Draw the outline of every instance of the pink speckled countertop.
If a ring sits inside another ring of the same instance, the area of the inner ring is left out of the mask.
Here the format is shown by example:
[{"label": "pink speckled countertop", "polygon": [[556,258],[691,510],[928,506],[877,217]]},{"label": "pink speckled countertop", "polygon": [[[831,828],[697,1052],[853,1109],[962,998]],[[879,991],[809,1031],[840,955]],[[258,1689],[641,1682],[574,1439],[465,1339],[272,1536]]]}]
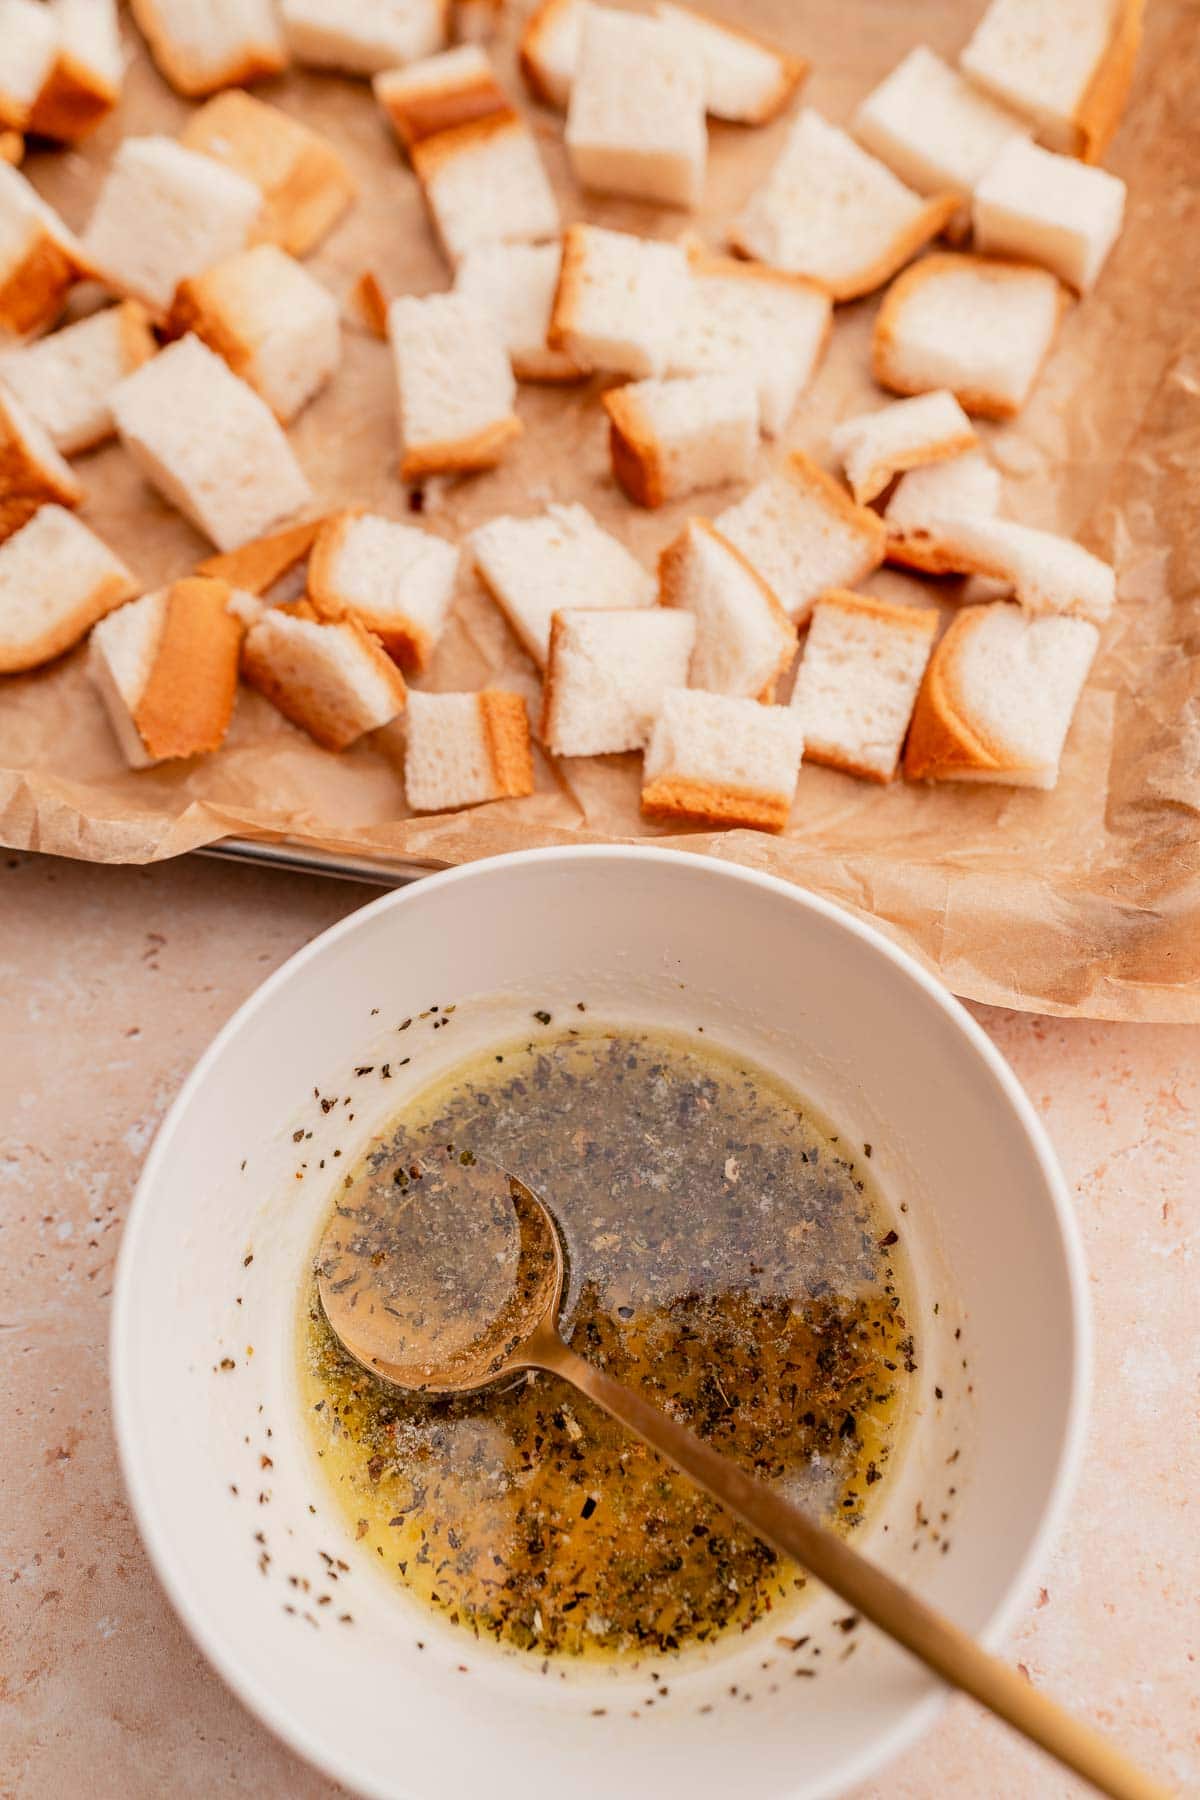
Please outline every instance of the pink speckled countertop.
[{"label": "pink speckled countertop", "polygon": [[[0,854],[0,1380],[6,1429],[0,1471],[0,1795],[45,1800],[76,1793],[135,1800],[229,1795],[314,1800],[341,1791],[299,1763],[246,1714],[191,1646],[152,1577],[122,1494],[109,1422],[105,1340],[115,1257],[136,1173],[168,1102],[207,1040],[255,985],[302,943],[371,896],[363,888],[192,861],[146,870],[103,868]],[[1200,1225],[1200,1029],[1077,1024],[977,1009],[988,1032],[1016,1069],[1051,1132],[1079,1209],[1094,1289],[1098,1376],[1087,1462],[1071,1533],[1045,1568],[1038,1600],[1010,1644],[1030,1678],[1107,1728],[1182,1794],[1200,1793],[1200,1490],[1198,1249]],[[1083,1791],[963,1700],[955,1700],[928,1738],[859,1797],[863,1800],[1015,1800]]]}]

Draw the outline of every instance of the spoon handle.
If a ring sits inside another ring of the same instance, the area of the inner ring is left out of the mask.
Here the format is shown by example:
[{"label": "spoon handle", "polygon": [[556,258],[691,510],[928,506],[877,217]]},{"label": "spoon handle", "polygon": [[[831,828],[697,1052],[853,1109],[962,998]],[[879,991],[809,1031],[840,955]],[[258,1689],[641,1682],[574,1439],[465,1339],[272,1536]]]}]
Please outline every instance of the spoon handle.
[{"label": "spoon handle", "polygon": [[537,1343],[538,1364],[564,1378],[659,1452],[775,1548],[799,1562],[814,1576],[948,1683],[964,1691],[1114,1800],[1170,1800],[1169,1791],[1143,1773],[1092,1729],[1033,1688],[1028,1681],[819,1522],[738,1467],[635,1390],[616,1381],[555,1338]]}]

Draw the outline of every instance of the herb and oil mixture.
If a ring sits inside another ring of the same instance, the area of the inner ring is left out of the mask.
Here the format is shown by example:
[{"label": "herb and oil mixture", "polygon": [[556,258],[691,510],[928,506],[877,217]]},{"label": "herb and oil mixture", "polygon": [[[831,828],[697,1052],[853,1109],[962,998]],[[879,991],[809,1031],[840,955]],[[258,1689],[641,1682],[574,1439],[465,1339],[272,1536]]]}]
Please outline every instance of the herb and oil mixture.
[{"label": "herb and oil mixture", "polygon": [[[415,1099],[347,1181],[375,1183],[399,1196],[396,1172],[439,1145],[487,1156],[520,1176],[551,1205],[567,1246],[568,1276],[560,1321],[576,1351],[643,1390],[737,1462],[847,1529],[858,1524],[894,1450],[916,1357],[895,1241],[861,1170],[783,1083],[745,1061],[661,1032],[587,1029],[480,1055]],[[805,1577],[573,1389],[545,1374],[517,1375],[470,1397],[414,1396],[371,1375],[342,1350],[325,1321],[313,1280],[305,1297],[301,1335],[301,1392],[320,1464],[357,1539],[427,1604],[476,1635],[538,1654],[626,1658],[684,1649],[749,1625],[792,1599]]]}]

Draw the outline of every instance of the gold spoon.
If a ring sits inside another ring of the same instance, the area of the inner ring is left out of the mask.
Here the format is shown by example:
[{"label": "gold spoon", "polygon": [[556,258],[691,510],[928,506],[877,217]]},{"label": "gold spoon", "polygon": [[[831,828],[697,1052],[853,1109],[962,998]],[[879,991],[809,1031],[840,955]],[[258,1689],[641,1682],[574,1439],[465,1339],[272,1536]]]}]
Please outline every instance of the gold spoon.
[{"label": "gold spoon", "polygon": [[328,1323],[348,1353],[373,1373],[410,1391],[439,1395],[472,1393],[511,1373],[538,1368],[562,1377],[644,1440],[777,1550],[793,1559],[950,1685],[969,1695],[1115,1800],[1167,1800],[1168,1792],[1102,1739],[822,1524],[726,1458],[640,1395],[576,1354],[558,1333],[565,1264],[559,1236],[546,1206],[522,1181],[494,1165],[448,1148],[384,1179],[369,1175],[346,1191],[321,1242],[317,1267],[319,1293]]}]

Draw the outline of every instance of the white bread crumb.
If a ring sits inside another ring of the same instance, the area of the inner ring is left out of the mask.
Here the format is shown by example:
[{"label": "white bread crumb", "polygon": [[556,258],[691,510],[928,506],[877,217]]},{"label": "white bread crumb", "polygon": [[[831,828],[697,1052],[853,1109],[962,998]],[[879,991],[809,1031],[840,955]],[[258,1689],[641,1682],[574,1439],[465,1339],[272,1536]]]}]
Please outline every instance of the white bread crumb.
[{"label": "white bread crumb", "polygon": [[533,382],[560,382],[580,379],[585,372],[567,353],[549,348],[547,337],[561,266],[561,244],[484,244],[468,252],[459,264],[455,276],[455,291],[492,314],[503,337],[516,379]]},{"label": "white bread crumb", "polygon": [[396,385],[402,478],[416,481],[430,474],[462,472],[493,467],[522,428],[513,410],[516,388],[505,347],[492,316],[458,293],[404,296],[392,302],[387,315]]},{"label": "white bread crumb", "polygon": [[638,503],[653,508],[692,492],[750,478],[759,441],[757,388],[741,374],[711,374],[631,383],[604,393],[601,399],[610,421],[610,449],[614,475],[627,494]]},{"label": "white bread crumb", "polygon": [[367,76],[431,55],[446,44],[448,32],[448,0],[353,0],[278,0],[281,20],[290,53],[299,63]]},{"label": "white bread crumb", "polygon": [[1092,288],[1122,226],[1127,185],[1114,174],[1016,139],[1001,152],[976,188],[973,210],[975,241],[979,251],[1042,263],[1081,293]]},{"label": "white bread crumb", "polygon": [[695,208],[702,197],[707,150],[705,115],[706,78],[703,57],[689,37],[661,21],[596,5],[585,7],[565,132],[566,149],[574,174],[584,187],[674,206]]},{"label": "white bread crumb", "polygon": [[681,320],[686,314],[691,298],[690,274],[684,252],[677,246],[587,224],[572,224],[564,234],[561,272],[552,312],[549,339],[551,347],[565,351],[583,366],[634,377],[659,376],[666,372]]}]

